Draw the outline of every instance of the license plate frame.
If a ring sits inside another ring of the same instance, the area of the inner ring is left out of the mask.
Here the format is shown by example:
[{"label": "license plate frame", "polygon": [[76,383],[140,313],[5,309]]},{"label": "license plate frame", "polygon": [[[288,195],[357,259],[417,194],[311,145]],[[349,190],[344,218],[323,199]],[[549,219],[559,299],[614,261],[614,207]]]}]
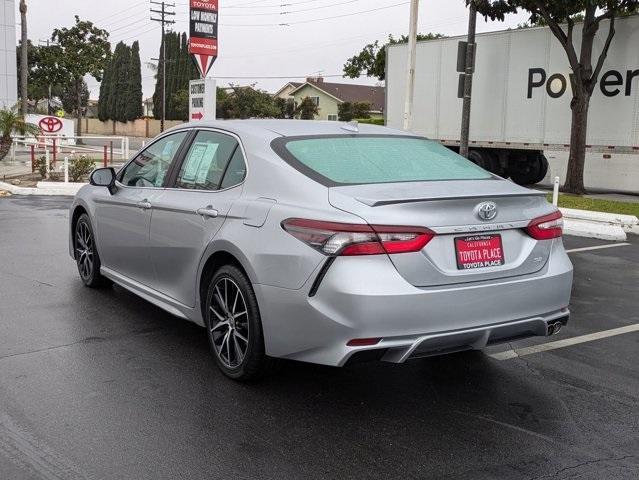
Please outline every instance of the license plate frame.
[{"label": "license plate frame", "polygon": [[458,270],[473,270],[501,266],[505,264],[505,256],[501,234],[477,234],[473,235],[454,237],[455,257]]}]

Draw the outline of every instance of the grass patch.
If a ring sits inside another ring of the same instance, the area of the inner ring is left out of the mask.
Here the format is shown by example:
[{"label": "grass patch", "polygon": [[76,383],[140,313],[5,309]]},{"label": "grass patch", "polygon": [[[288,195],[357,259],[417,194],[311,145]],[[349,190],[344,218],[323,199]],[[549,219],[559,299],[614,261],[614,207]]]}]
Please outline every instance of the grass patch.
[{"label": "grass patch", "polygon": [[[611,200],[590,198],[566,194],[560,194],[558,203],[560,207],[603,212],[639,216],[639,203],[625,202]],[[547,194],[548,201],[552,203],[552,194]]]}]

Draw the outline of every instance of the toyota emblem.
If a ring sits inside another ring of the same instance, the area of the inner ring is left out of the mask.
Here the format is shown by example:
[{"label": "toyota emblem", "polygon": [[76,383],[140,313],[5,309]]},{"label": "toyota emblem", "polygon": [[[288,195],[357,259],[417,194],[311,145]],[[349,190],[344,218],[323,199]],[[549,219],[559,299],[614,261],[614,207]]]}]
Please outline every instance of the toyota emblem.
[{"label": "toyota emblem", "polygon": [[493,202],[481,202],[476,208],[477,214],[480,219],[484,221],[489,221],[493,219],[497,216],[497,205]]},{"label": "toyota emblem", "polygon": [[53,133],[57,132],[62,129],[63,125],[62,121],[60,118],[49,116],[41,119],[38,124],[42,131],[48,133]]}]

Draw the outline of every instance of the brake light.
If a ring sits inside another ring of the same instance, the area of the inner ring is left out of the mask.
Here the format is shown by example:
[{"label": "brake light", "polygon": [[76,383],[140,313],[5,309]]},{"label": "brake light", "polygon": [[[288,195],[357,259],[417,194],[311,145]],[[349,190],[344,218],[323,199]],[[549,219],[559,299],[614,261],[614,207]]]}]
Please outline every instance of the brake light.
[{"label": "brake light", "polygon": [[421,227],[388,226],[361,224],[351,224],[295,218],[285,219],[281,224],[285,231],[324,254],[332,256],[350,256],[404,253],[419,251],[436,235],[428,229]]},{"label": "brake light", "polygon": [[532,220],[526,228],[526,232],[533,238],[539,240],[546,240],[561,237],[563,229],[563,220],[561,212],[558,210],[550,214]]}]

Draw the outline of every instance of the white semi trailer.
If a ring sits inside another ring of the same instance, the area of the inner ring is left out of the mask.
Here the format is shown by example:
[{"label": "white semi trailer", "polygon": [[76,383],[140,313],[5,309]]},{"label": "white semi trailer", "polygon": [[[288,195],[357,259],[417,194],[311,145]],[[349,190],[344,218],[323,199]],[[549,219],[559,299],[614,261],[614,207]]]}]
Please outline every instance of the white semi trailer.
[{"label": "white semi trailer", "polygon": [[[564,180],[568,155],[571,119],[571,71],[564,50],[548,28],[541,27],[477,34],[476,66],[473,81],[470,133],[470,159],[491,171],[521,184],[548,182],[557,175]],[[584,180],[587,188],[606,189],[626,192],[639,193],[639,15],[616,20],[616,33],[591,100],[588,123],[587,153]],[[417,43],[416,57],[415,101],[413,111],[413,131],[441,142],[452,149],[459,149],[462,101],[458,96],[457,54],[459,41],[466,37],[451,37]],[[407,44],[390,46],[387,51],[386,74],[386,122],[389,127],[402,128],[407,62]],[[597,59],[608,30],[608,23],[604,22],[595,41],[593,59]],[[580,42],[580,29],[578,25],[575,29],[575,43]]]}]

